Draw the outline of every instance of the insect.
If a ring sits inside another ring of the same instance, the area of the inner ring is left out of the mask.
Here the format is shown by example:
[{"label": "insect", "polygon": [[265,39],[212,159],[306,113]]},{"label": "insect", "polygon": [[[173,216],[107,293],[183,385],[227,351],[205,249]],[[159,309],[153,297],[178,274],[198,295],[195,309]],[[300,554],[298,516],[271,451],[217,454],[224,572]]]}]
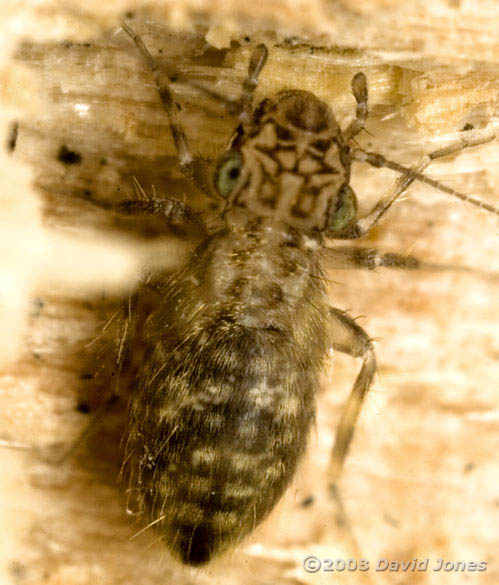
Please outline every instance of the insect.
[{"label": "insect", "polygon": [[[253,50],[239,100],[231,100],[199,85],[191,84],[223,104],[239,122],[224,154],[216,162],[192,155],[168,81],[140,37],[126,24],[122,24],[150,68],[169,121],[182,173],[210,197],[223,203],[218,227],[210,230],[187,203],[166,197],[113,204],[92,199],[92,203],[127,215],[155,215],[171,226],[182,227],[197,235],[198,244],[187,264],[173,275],[160,275],[153,284],[157,301],[139,333],[144,352],[131,399],[126,462],[129,492],[134,494],[139,510],[159,531],[173,554],[185,564],[203,565],[251,532],[271,511],[287,487],[304,452],[315,415],[315,397],[326,352],[331,348],[363,360],[338,427],[331,458],[330,481],[333,489],[338,481],[362,404],[377,369],[371,338],[346,312],[329,307],[321,263],[328,239],[357,239],[368,233],[414,180],[421,181],[499,216],[497,208],[455,191],[420,173],[431,160],[479,143],[469,139],[430,154],[418,168],[411,169],[351,145],[354,138],[364,127],[368,112],[367,79],[361,72],[354,76],[351,87],[357,104],[355,119],[342,131],[329,107],[310,92],[288,89],[253,106],[253,93],[268,56],[267,47],[259,45]],[[357,198],[349,183],[352,163],[359,161],[401,172],[394,189],[363,218],[357,218]],[[329,250],[336,261],[347,266],[373,268],[380,266],[413,268],[422,264],[417,258],[363,248],[341,247]]]}]

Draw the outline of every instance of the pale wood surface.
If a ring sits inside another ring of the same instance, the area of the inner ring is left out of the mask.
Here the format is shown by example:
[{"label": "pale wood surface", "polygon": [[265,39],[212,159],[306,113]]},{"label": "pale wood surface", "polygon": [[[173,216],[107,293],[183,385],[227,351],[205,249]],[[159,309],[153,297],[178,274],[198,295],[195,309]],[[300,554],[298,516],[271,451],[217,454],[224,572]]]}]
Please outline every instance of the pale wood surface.
[{"label": "pale wood surface", "polygon": [[[333,507],[323,494],[327,460],[338,415],[359,365],[338,354],[324,377],[317,425],[307,458],[295,482],[268,521],[242,545],[203,571],[184,570],[170,560],[152,530],[130,541],[138,529],[125,515],[122,495],[118,486],[120,413],[116,411],[72,459],[54,470],[37,453],[2,450],[0,544],[4,582],[22,585],[107,583],[264,584],[370,583],[439,584],[495,584],[498,580],[497,410],[499,305],[497,280],[462,274],[380,272],[373,274],[339,271],[330,274],[332,304],[351,311],[376,341],[380,372],[366,405],[341,484],[346,510],[363,556],[368,559],[411,560],[488,561],[487,572],[355,573],[304,573],[301,562],[307,556],[351,558],[355,554],[343,533],[335,528]],[[6,4],[1,15],[3,27],[1,131],[6,137],[14,119],[20,122],[15,154],[0,153],[2,190],[1,317],[0,437],[39,447],[57,442],[70,445],[87,419],[74,408],[87,387],[81,376],[88,345],[112,308],[101,297],[133,288],[137,268],[148,254],[142,238],[116,248],[112,242],[130,231],[74,197],[86,188],[101,196],[119,199],[132,192],[132,177],[176,197],[191,192],[176,167],[168,125],[144,66],[126,37],[118,31],[118,17],[131,3],[80,2]],[[349,80],[362,69],[369,79],[371,116],[360,144],[407,164],[454,137],[467,122],[478,128],[497,126],[499,77],[499,9],[496,2],[395,2],[391,1],[281,2],[157,2],[149,13],[134,3],[136,25],[153,51],[163,50],[162,59],[230,94],[237,92],[253,42],[265,41],[271,53],[258,90],[258,98],[291,86],[312,91],[331,105],[343,125],[354,109]],[[497,219],[427,187],[415,186],[365,243],[390,251],[414,253],[427,260],[473,266],[497,275]],[[498,140],[430,167],[431,175],[466,193],[499,205],[499,144]],[[195,148],[210,153],[223,146],[234,125],[218,107],[186,88],[179,90],[183,118]],[[363,212],[370,208],[394,175],[357,165],[352,182]],[[62,165],[56,158],[62,143],[82,155],[81,165]],[[181,261],[183,249],[171,243],[166,260]],[[317,500],[306,509],[299,504],[312,493]],[[84,44],[61,44],[61,39],[74,39]]]}]

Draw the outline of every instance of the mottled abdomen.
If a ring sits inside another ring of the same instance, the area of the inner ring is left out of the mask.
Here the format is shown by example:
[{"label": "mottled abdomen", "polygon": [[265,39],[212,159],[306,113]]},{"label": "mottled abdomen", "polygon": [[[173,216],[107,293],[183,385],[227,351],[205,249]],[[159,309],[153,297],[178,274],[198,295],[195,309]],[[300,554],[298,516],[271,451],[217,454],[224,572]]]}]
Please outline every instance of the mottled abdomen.
[{"label": "mottled abdomen", "polygon": [[[195,565],[204,563],[249,533],[273,508],[291,479],[304,449],[314,416],[314,399],[323,352],[323,332],[318,331],[318,320],[310,318],[310,299],[293,309],[294,320],[282,318],[282,327],[241,325],[245,307],[211,299],[209,304],[201,297],[199,281],[207,276],[197,265],[164,284],[167,302],[148,318],[144,335],[147,349],[138,388],[132,400],[128,452],[131,491],[138,495],[140,508],[149,522],[161,519],[155,526],[164,534],[167,546],[184,563]],[[300,319],[306,319],[300,332]]]}]

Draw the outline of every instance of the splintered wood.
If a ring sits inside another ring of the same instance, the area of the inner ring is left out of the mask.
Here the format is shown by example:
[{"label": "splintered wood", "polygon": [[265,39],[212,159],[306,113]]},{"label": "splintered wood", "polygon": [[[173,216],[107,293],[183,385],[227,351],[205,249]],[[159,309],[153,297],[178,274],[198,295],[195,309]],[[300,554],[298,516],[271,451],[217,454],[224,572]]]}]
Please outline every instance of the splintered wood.
[{"label": "splintered wood", "polygon": [[[327,494],[327,464],[338,419],[361,363],[335,352],[323,377],[316,426],[297,477],[268,520],[247,539],[204,569],[191,572],[171,559],[154,528],[146,530],[125,513],[126,495],[116,481],[122,462],[120,441],[126,418],[126,396],[103,415],[73,455],[57,467],[47,462],[47,451],[58,453],[71,445],[87,425],[88,415],[105,402],[114,347],[102,349],[105,335],[124,335],[115,318],[116,302],[133,290],[144,269],[182,266],[190,246],[175,233],[165,238],[158,222],[124,219],[91,206],[84,197],[116,201],[153,193],[187,201],[206,218],[217,213],[180,173],[167,119],[146,65],[118,24],[126,14],[161,65],[227,97],[237,97],[253,47],[262,42],[270,49],[256,92],[257,101],[287,88],[311,91],[332,109],[344,130],[356,113],[350,83],[357,72],[366,74],[369,92],[367,128],[356,137],[359,147],[411,167],[425,154],[458,140],[463,128],[477,137],[497,132],[499,73],[499,8],[495,2],[479,1],[415,3],[378,0],[331,2],[155,2],[153,10],[141,2],[87,2],[34,2],[0,12],[4,23],[0,128],[5,146],[0,154],[2,193],[0,214],[2,241],[0,316],[1,320],[0,439],[16,448],[2,448],[2,577],[17,584],[164,583],[231,584],[393,583],[495,584],[498,580],[497,431],[495,390],[499,376],[497,220],[487,213],[416,182],[362,244],[388,252],[415,255],[427,262],[470,267],[473,271],[336,270],[326,273],[331,305],[349,311],[374,340],[379,372],[365,404],[339,486],[349,527],[337,525],[338,510]],[[499,202],[499,143],[498,139],[432,163],[425,173],[450,187],[496,206]],[[221,153],[236,125],[220,104],[186,84],[174,84],[178,112],[194,152],[211,157]],[[354,163],[351,181],[363,217],[393,182],[394,172]],[[320,568],[307,571],[303,563],[308,556],[318,557]],[[369,571],[360,571],[360,558],[369,561]],[[345,570],[328,560],[344,559]]]}]

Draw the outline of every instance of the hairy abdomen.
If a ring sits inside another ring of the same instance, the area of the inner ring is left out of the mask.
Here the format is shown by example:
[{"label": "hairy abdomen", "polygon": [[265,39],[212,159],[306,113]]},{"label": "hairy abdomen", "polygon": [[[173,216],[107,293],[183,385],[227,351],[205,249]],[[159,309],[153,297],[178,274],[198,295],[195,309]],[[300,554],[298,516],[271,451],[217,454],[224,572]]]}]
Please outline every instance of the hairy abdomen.
[{"label": "hairy abdomen", "polygon": [[[312,314],[324,300],[317,293],[317,284],[310,281],[310,294],[316,302],[304,298],[294,309],[292,319],[284,317],[289,307],[282,306],[281,322],[277,316],[270,325],[266,313],[254,305],[245,313],[246,305],[227,298],[211,298],[200,283],[209,276],[209,247],[196,262],[165,284],[166,304],[150,315],[144,333],[146,353],[136,392],[132,400],[128,450],[130,489],[138,498],[140,511],[162,532],[171,551],[185,564],[202,564],[246,535],[270,512],[291,480],[306,444],[315,409],[315,393],[326,341],[317,316]],[[253,326],[246,326],[248,313]]]}]

